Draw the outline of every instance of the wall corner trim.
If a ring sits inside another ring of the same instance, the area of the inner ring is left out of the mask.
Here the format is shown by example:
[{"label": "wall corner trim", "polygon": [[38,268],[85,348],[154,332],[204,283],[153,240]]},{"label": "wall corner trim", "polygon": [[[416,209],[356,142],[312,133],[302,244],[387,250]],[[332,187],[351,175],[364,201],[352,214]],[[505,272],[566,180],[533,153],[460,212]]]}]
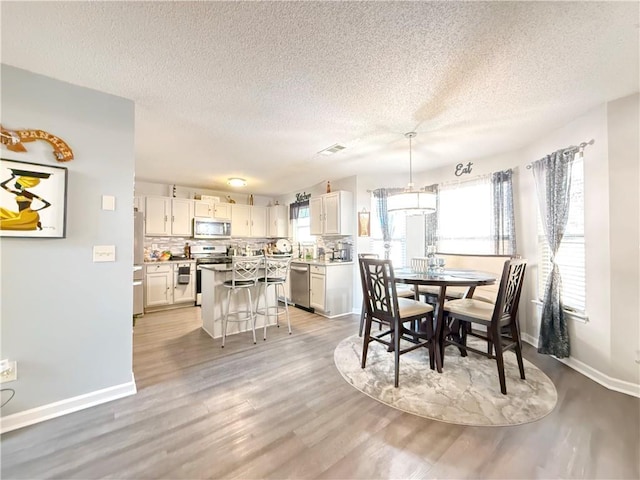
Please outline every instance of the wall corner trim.
[{"label": "wall corner trim", "polygon": [[[596,369],[572,357],[561,359],[554,357],[557,360],[608,389],[639,398],[640,398],[640,384],[636,384],[611,377]],[[537,348],[538,343],[537,338],[523,332],[521,335],[523,341]]]},{"label": "wall corner trim", "polygon": [[0,434],[4,433],[54,418],[128,396],[136,394],[137,392],[134,376],[132,371],[130,381],[126,383],[106,388],[38,407],[13,414],[0,418]]}]

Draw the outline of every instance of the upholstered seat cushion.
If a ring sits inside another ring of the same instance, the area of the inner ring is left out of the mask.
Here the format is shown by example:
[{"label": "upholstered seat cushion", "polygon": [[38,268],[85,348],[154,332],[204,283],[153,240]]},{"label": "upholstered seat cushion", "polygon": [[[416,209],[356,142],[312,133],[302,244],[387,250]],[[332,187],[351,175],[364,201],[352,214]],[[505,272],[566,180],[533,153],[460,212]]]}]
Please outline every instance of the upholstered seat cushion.
[{"label": "upholstered seat cushion", "polygon": [[469,299],[460,299],[448,301],[445,302],[444,307],[445,312],[449,312],[453,317],[457,314],[481,319],[486,321],[490,321],[494,311],[495,305],[491,303],[473,298]]},{"label": "upholstered seat cushion", "polygon": [[231,280],[227,280],[222,284],[226,287],[239,287],[250,286],[254,285],[255,282],[252,280],[236,280],[234,286],[234,282]]},{"label": "upholstered seat cushion", "polygon": [[[462,298],[465,293],[466,293],[467,287],[449,287],[446,291],[447,298]],[[476,290],[473,295],[473,299],[491,303],[495,303],[495,296],[488,295],[484,292]],[[440,287],[434,286],[419,286],[419,293],[424,294],[438,296]]]},{"label": "upholstered seat cushion", "polygon": [[276,283],[283,283],[285,282],[285,278],[275,277],[263,277],[258,279],[259,282]]},{"label": "upholstered seat cushion", "polygon": [[414,296],[414,289],[410,287],[398,287],[396,288],[397,296],[400,297],[409,297],[413,298]]},{"label": "upholstered seat cushion", "polygon": [[433,312],[433,308],[431,305],[421,302],[405,298],[398,298],[398,304],[400,316],[401,318],[405,318],[420,315],[425,315],[428,313]]}]

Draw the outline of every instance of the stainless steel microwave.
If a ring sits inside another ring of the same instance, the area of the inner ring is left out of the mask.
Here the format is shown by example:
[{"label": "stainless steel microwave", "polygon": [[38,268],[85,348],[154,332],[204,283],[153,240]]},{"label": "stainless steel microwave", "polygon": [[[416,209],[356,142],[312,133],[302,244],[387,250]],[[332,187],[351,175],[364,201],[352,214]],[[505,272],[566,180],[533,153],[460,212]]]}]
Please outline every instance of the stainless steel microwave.
[{"label": "stainless steel microwave", "polygon": [[200,239],[231,238],[231,224],[230,220],[224,219],[219,219],[204,217],[195,217],[193,221],[193,238]]}]

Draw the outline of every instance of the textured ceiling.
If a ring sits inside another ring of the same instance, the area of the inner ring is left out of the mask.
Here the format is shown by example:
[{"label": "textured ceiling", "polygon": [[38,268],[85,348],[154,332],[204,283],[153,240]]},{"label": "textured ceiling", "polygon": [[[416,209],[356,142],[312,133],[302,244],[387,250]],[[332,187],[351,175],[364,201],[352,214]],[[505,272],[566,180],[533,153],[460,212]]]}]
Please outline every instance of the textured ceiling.
[{"label": "textured ceiling", "polygon": [[[136,104],[136,179],[226,190],[225,178],[238,175],[249,179],[248,192],[267,195],[289,192],[326,180],[366,172],[397,173],[408,170],[406,131],[418,131],[414,144],[414,172],[488,156],[526,145],[548,130],[558,127],[598,104],[638,91],[638,2],[107,2],[1,2],[2,62],[76,84],[132,99]],[[338,142],[348,148],[328,158],[316,152]]]}]

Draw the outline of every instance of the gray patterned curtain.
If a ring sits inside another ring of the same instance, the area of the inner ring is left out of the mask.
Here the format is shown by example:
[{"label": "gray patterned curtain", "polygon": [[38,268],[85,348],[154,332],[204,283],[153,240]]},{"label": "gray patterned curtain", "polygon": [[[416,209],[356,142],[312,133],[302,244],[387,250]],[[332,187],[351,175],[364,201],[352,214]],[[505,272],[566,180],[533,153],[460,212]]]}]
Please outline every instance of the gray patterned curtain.
[{"label": "gray patterned curtain", "polygon": [[381,188],[373,191],[374,198],[376,199],[376,208],[382,232],[384,244],[384,258],[389,259],[390,255],[391,241],[393,228],[389,214],[388,215],[387,202],[388,196],[399,192],[403,189],[395,188]]},{"label": "gray patterned curtain", "polygon": [[531,164],[535,181],[542,222],[546,238],[550,248],[552,268],[546,283],[543,303],[538,352],[544,354],[551,354],[561,358],[570,356],[570,345],[568,327],[564,316],[561,292],[562,288],[561,276],[555,258],[561,243],[567,223],[570,203],[571,170],[570,164],[579,148],[573,146],[555,152]]},{"label": "gray patterned curtain", "polygon": [[304,201],[300,202],[295,202],[290,204],[290,208],[289,210],[290,214],[290,218],[291,220],[299,218],[301,210],[304,208],[308,208],[310,203],[308,199]]},{"label": "gray patterned curtain", "polygon": [[425,187],[425,191],[432,192],[436,194],[436,212],[429,214],[425,215],[425,256],[426,254],[426,247],[430,245],[437,245],[438,214],[437,213],[439,209],[439,198],[438,193],[439,189],[437,183],[429,186]]},{"label": "gray patterned curtain", "polygon": [[492,192],[493,202],[493,230],[492,234],[494,239],[494,254],[501,255],[505,254],[509,255],[513,255],[517,253],[513,196],[512,175],[512,169],[496,172],[491,175]]}]

